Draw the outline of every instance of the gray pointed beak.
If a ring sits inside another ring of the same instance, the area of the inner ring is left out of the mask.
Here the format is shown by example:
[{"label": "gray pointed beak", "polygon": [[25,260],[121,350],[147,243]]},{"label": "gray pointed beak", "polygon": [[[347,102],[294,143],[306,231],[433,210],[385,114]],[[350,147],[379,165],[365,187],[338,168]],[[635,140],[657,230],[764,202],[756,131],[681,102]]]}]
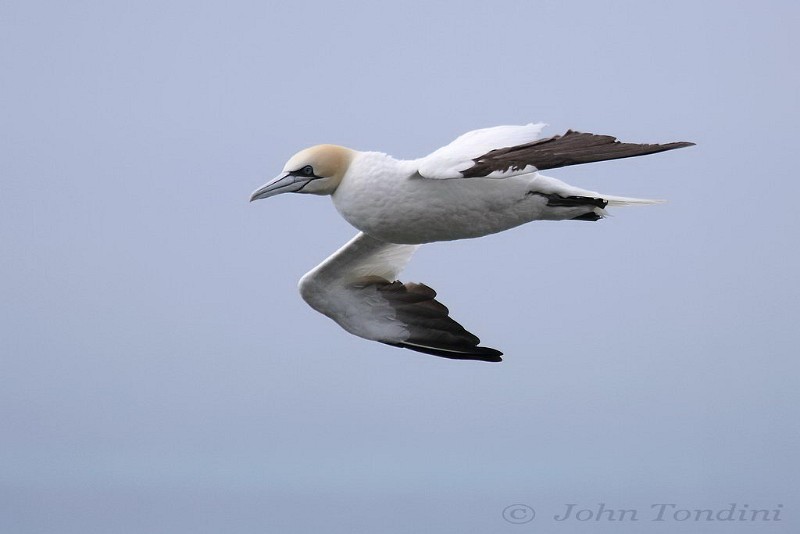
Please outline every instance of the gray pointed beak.
[{"label": "gray pointed beak", "polygon": [[260,188],[253,192],[250,198],[251,202],[257,200],[273,196],[287,192],[295,192],[300,190],[308,183],[308,179],[286,173],[283,173]]}]

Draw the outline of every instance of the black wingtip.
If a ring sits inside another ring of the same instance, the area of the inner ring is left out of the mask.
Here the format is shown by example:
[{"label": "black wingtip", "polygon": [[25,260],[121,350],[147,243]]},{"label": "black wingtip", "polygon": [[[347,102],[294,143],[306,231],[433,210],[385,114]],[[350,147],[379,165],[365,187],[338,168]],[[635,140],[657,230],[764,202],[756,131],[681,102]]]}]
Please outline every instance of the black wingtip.
[{"label": "black wingtip", "polygon": [[692,142],[674,142],[670,143],[667,143],[662,146],[669,147],[668,150],[675,149],[683,148],[687,147],[696,146],[696,143]]},{"label": "black wingtip", "polygon": [[450,350],[412,344],[406,343],[385,343],[394,346],[449,359],[482,361],[495,363],[502,362],[502,352],[492,348],[479,346],[455,350]]}]

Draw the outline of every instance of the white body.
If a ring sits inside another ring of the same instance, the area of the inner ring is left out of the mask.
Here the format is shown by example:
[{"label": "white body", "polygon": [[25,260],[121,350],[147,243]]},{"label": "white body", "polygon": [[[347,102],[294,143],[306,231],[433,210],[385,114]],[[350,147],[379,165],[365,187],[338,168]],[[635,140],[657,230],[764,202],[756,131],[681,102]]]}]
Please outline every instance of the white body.
[{"label": "white body", "polygon": [[549,219],[553,220],[570,219],[586,212],[586,207],[548,207],[546,197],[536,193],[570,196],[588,196],[609,199],[615,198],[570,186],[558,180],[535,172],[502,178],[438,179],[423,178],[418,172],[420,160],[402,161],[378,152],[358,152],[354,157],[340,184],[332,195],[334,205],[343,217],[356,228],[374,237],[392,243],[413,244],[478,237],[499,232],[536,220]]}]

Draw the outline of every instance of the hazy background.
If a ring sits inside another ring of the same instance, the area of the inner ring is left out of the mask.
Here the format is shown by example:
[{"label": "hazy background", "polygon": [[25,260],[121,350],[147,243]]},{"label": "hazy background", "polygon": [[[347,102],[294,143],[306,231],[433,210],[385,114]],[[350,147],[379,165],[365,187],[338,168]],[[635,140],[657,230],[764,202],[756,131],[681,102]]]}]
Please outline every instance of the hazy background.
[{"label": "hazy background", "polygon": [[[533,532],[796,532],[800,529],[798,367],[800,177],[796,168],[800,87],[797,2],[398,2],[5,2],[0,3],[0,527],[2,533]],[[432,285],[460,322],[507,355],[503,364],[448,361],[355,338],[306,306],[295,290],[298,278],[355,234],[326,199],[292,194],[248,205],[249,193],[275,175],[295,150],[328,141],[408,158],[422,156],[471,128],[548,121],[547,135],[575,128],[638,142],[695,141],[698,147],[648,157],[551,171],[553,176],[606,193],[669,199],[664,206],[615,210],[615,217],[599,222],[536,223],[484,239],[424,246],[401,278]],[[674,503],[683,508],[784,507],[780,524],[650,523],[653,503]],[[590,508],[639,508],[640,523],[556,523],[551,518],[569,502]],[[506,523],[500,512],[515,502],[535,507],[539,515],[525,526]]]}]

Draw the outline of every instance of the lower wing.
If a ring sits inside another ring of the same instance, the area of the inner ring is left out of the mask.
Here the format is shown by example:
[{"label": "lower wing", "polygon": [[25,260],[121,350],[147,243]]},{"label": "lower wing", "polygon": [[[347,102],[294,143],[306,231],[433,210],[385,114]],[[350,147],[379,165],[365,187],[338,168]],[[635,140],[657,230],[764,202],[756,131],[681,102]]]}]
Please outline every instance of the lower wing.
[{"label": "lower wing", "polygon": [[499,362],[502,353],[492,348],[479,346],[480,340],[450,317],[448,308],[436,300],[436,291],[423,284],[399,282],[395,279],[414,253],[418,245],[400,245],[383,242],[360,232],[349,242],[302,278],[299,285],[302,297],[312,308],[329,317],[350,333],[364,338],[445,358]]}]

